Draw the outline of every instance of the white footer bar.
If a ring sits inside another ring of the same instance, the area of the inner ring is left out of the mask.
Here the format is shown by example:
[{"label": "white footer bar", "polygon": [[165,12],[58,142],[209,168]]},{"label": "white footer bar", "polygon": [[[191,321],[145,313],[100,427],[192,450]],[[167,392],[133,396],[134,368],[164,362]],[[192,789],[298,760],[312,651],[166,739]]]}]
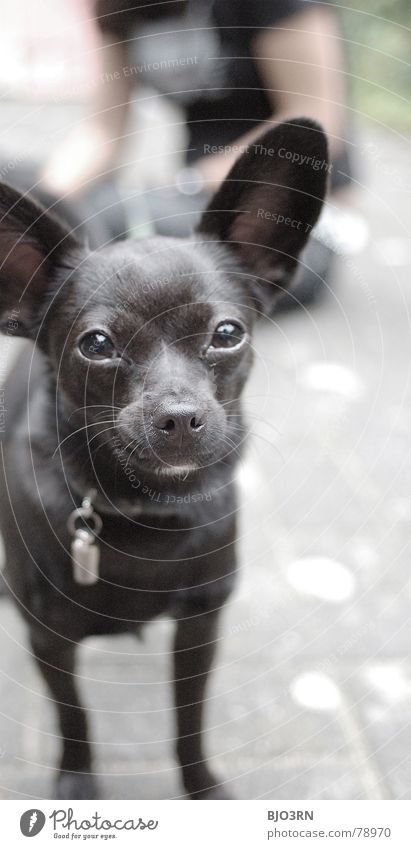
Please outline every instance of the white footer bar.
[{"label": "white footer bar", "polygon": [[74,845],[129,847],[196,849],[256,849],[260,847],[299,847],[331,849],[344,845],[355,847],[402,849],[411,846],[410,825],[411,803],[406,801],[236,801],[222,802],[133,800],[125,801],[28,801],[0,800],[1,845],[5,847],[27,847],[29,838],[33,838],[33,848]]}]

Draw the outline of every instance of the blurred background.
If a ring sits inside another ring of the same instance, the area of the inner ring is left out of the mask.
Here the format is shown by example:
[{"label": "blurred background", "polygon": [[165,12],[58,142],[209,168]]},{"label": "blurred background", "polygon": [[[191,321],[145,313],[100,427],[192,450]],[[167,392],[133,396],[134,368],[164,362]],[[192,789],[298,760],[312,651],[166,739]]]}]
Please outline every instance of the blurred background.
[{"label": "blurred background", "polygon": [[[209,694],[207,718],[210,751],[237,798],[332,799],[397,799],[411,796],[411,583],[409,567],[411,552],[410,242],[409,237],[411,172],[409,148],[411,134],[408,0],[357,1],[341,8],[335,3],[339,45],[345,58],[345,145],[350,161],[350,195],[342,204],[332,196],[317,235],[318,243],[330,252],[320,287],[278,310],[257,329],[255,368],[245,396],[253,436],[239,471],[241,580],[225,614],[216,671]],[[99,34],[92,3],[82,0],[14,0],[13,5],[0,0],[0,180],[50,190],[50,162],[65,140],[85,121],[101,74]],[[172,716],[168,683],[171,623],[164,621],[148,628],[143,645],[128,638],[89,640],[81,652],[80,681],[92,719],[98,771],[108,798],[165,798],[183,795],[172,756]],[[121,202],[123,229],[136,236],[153,231],[153,219],[196,198],[193,173],[187,174],[183,152],[188,142],[180,105],[158,93],[148,75],[132,99],[120,150],[116,151],[114,187],[94,186],[90,217]],[[23,627],[7,597],[0,598],[0,798],[46,798],[50,795],[58,743],[53,710],[30,658]],[[2,387],[19,345],[2,337],[0,349]]]}]

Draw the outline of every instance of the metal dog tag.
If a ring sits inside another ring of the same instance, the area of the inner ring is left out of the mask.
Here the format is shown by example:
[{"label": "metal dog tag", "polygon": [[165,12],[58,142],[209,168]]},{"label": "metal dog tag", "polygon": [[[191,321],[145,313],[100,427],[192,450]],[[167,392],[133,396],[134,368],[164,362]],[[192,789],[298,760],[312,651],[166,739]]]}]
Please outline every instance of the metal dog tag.
[{"label": "metal dog tag", "polygon": [[76,583],[84,585],[93,585],[98,581],[99,573],[100,549],[95,543],[95,538],[93,533],[85,529],[77,529],[71,544],[71,551],[73,570],[73,576]]},{"label": "metal dog tag", "polygon": [[[92,500],[95,495],[95,490],[91,490],[83,499],[81,507],[73,510],[68,519],[67,524],[69,532],[73,538],[71,544],[71,554],[73,573],[73,577],[76,583],[83,585],[93,585],[99,580],[100,549],[97,538],[102,529],[102,521],[100,516],[93,508]],[[92,524],[94,530],[84,527],[84,522]],[[78,519],[83,522],[83,527],[75,526]]]}]

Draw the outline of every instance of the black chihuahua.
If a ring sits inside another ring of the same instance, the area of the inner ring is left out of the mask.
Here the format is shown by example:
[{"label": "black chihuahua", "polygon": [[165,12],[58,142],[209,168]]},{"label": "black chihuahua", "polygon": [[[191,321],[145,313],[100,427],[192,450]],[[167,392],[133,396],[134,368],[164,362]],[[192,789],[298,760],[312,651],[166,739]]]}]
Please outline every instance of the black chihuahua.
[{"label": "black chihuahua", "polygon": [[91,635],[136,631],[162,613],[176,618],[174,661],[177,754],[186,791],[192,799],[229,799],[223,785],[209,769],[203,747],[202,718],[205,687],[213,659],[218,616],[232,588],[235,574],[236,503],[233,473],[244,436],[239,399],[252,363],[250,337],[256,315],[271,311],[275,297],[289,283],[324,200],[328,168],[326,136],[311,120],[299,119],[272,128],[244,151],[202,216],[194,235],[190,239],[150,238],[123,241],[91,253],[59,220],[5,184],[0,187],[0,314],[2,331],[35,341],[10,375],[3,443],[1,521],[6,550],[5,580],[28,625],[33,654],[56,704],[64,744],[56,792],[58,798],[89,799],[98,795],[92,771],[86,716],[74,684],[76,643]]}]

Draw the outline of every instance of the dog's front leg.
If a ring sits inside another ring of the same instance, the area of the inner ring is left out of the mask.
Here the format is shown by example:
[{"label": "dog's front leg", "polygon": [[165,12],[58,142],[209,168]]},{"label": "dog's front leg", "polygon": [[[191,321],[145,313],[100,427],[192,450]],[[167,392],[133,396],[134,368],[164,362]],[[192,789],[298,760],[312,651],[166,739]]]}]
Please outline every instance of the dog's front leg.
[{"label": "dog's front leg", "polygon": [[208,767],[203,748],[203,735],[202,726],[204,699],[207,680],[215,653],[218,616],[218,611],[200,613],[185,609],[183,616],[178,620],[174,646],[174,671],[175,703],[177,714],[177,754],[182,770],[184,786],[192,799],[226,799],[231,798],[224,787],[212,773]]},{"label": "dog's front leg", "polygon": [[91,757],[88,739],[86,713],[80,703],[75,683],[75,646],[57,637],[31,634],[31,643],[34,656],[55,703],[58,714],[63,743],[63,749],[59,774],[56,785],[56,799],[89,799],[98,798],[95,780],[91,773]]}]

